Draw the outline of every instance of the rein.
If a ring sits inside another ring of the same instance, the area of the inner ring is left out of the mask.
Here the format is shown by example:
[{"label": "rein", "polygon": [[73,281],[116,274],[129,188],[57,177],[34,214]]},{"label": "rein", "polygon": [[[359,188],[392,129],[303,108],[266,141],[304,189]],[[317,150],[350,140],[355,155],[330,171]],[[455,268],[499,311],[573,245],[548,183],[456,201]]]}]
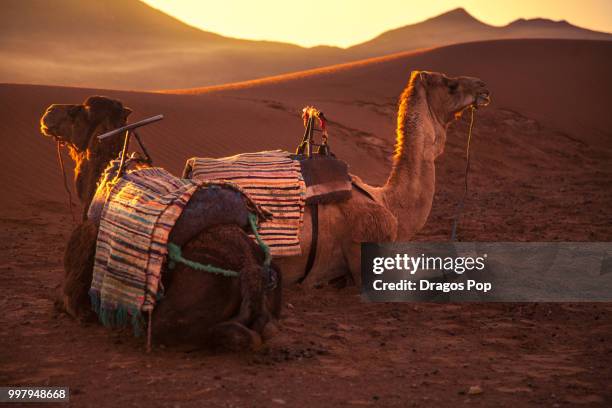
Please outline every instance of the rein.
[{"label": "rein", "polygon": [[472,136],[472,132],[474,123],[474,113],[477,108],[473,105],[469,106],[470,112],[470,120],[466,150],[466,163],[465,170],[464,187],[464,191],[459,203],[457,207],[457,211],[454,218],[452,228],[451,237],[451,241],[457,241],[457,225],[464,207],[465,200],[468,192],[468,179],[470,167],[470,144]]},{"label": "rein", "polygon": [[61,152],[62,143],[59,141],[57,141],[57,155],[58,161],[60,168],[62,174],[64,187],[66,192],[69,206],[69,211],[70,211],[73,223],[77,222],[74,214],[73,207],[72,196],[67,181],[65,168]]}]

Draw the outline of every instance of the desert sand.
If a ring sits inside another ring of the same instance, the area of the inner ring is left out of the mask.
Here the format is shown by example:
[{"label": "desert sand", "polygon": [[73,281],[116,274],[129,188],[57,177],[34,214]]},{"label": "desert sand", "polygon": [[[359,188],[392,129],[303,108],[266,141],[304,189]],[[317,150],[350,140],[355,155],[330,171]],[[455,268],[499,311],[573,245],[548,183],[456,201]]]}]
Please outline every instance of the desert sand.
[{"label": "desert sand", "polygon": [[[0,282],[4,295],[0,300],[0,384],[69,385],[75,405],[126,406],[271,406],[338,405],[423,406],[470,403],[477,406],[520,406],[581,404],[604,405],[611,402],[612,351],[607,337],[612,329],[611,304],[363,304],[357,288],[288,289],[278,335],[261,352],[238,355],[220,355],[204,351],[168,349],[157,343],[151,355],[145,355],[141,340],[94,325],[81,325],[53,311],[53,297],[62,273],[62,250],[72,226],[52,143],[38,134],[38,119],[50,103],[78,103],[93,93],[120,98],[134,110],[132,121],[163,112],[165,120],[140,132],[156,163],[178,174],[186,158],[195,155],[216,156],[275,148],[294,149],[303,131],[299,112],[305,104],[315,104],[328,115],[332,149],[351,166],[352,171],[369,182],[382,183],[389,168],[394,134],[396,103],[412,69],[430,69],[454,75],[475,75],[489,84],[494,103],[476,113],[469,195],[459,229],[460,240],[535,241],[612,241],[612,118],[607,114],[611,92],[612,42],[543,40],[510,40],[456,45],[229,86],[151,93],[27,85],[0,84],[0,169],[3,191],[1,198]],[[468,117],[452,125],[446,151],[438,163],[437,190],[430,219],[417,240],[447,240],[462,182]],[[476,384],[484,392],[473,395],[467,391]]]}]

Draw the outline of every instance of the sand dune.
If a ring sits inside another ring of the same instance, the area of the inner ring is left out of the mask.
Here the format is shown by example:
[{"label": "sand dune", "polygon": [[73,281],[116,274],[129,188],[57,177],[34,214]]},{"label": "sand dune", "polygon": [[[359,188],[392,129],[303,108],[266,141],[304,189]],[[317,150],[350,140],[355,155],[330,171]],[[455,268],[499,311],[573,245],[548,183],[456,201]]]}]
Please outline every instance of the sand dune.
[{"label": "sand dune", "polygon": [[[179,174],[186,158],[195,155],[219,156],[273,148],[293,149],[302,133],[299,111],[305,104],[316,104],[330,117],[331,144],[334,151],[351,165],[352,171],[371,182],[382,183],[389,169],[394,134],[396,101],[412,69],[427,69],[478,76],[489,82],[495,103],[477,114],[474,146],[473,191],[464,232],[483,238],[479,225],[494,221],[495,226],[486,237],[493,239],[531,237],[552,239],[567,230],[566,217],[573,217],[572,225],[585,240],[591,235],[610,238],[609,224],[611,169],[611,118],[605,114],[612,83],[606,74],[612,66],[611,42],[532,40],[476,43],[448,47],[240,85],[190,91],[197,94],[164,94],[2,84],[0,104],[0,162],[4,194],[0,200],[6,210],[24,205],[39,208],[47,203],[63,203],[65,199],[52,142],[38,135],[38,119],[49,103],[78,103],[90,94],[103,94],[121,99],[135,111],[133,120],[160,113],[166,114],[166,119],[142,132],[157,164]],[[447,233],[455,202],[459,198],[467,122],[465,118],[452,126],[446,153],[440,160],[438,175],[438,193],[426,236],[444,238]]]},{"label": "sand dune", "polygon": [[483,78],[493,93],[493,106],[519,112],[590,143],[609,143],[612,118],[608,113],[609,96],[612,92],[612,81],[608,74],[612,64],[612,41],[543,40],[501,40],[453,45],[424,51],[404,53],[259,80],[221,86],[189,89],[175,92],[194,94],[215,93],[239,97],[272,100],[295,107],[307,102],[318,104],[333,117],[358,124],[383,137],[393,137],[393,123],[386,121],[386,126],[364,115],[363,105],[371,105],[369,111],[384,103],[388,111],[393,111],[399,92],[405,85],[411,69],[422,69],[444,72],[450,75],[468,75]]}]

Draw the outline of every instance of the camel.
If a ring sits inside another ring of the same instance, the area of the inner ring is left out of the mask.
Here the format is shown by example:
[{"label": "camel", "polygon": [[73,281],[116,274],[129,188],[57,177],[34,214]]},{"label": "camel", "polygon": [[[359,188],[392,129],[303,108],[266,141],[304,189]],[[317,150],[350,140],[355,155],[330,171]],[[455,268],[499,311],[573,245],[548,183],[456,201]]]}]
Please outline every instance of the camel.
[{"label": "camel", "polygon": [[[262,341],[261,335],[272,317],[279,318],[281,303],[280,295],[281,285],[269,290],[270,277],[262,266],[264,258],[263,252],[244,231],[248,225],[248,210],[241,194],[234,191],[222,192],[216,198],[222,201],[218,206],[221,210],[238,207],[236,217],[220,215],[211,227],[193,231],[198,224],[197,213],[204,197],[205,188],[196,192],[171,232],[170,238],[176,238],[183,247],[183,256],[193,261],[240,272],[239,278],[232,279],[192,269],[179,263],[171,273],[165,271],[161,279],[166,289],[163,300],[156,306],[152,318],[153,338],[163,344],[177,344],[198,346],[211,345],[233,350],[258,347]],[[88,293],[91,284],[98,227],[94,219],[87,219],[87,211],[107,166],[117,157],[123,146],[122,135],[117,135],[101,142],[96,136],[125,125],[130,111],[120,101],[100,96],[91,96],[81,105],[51,105],[41,119],[41,133],[66,146],[75,163],[74,178],[77,195],[84,207],[83,222],[72,232],[64,256],[65,276],[57,306],[80,321],[93,318]],[[280,275],[272,264],[274,277],[280,281]],[[196,205],[190,208],[192,200]]]},{"label": "camel", "polygon": [[[413,71],[407,86],[400,97],[397,124],[395,150],[391,172],[384,186],[369,186],[356,176],[352,176],[353,181],[359,188],[354,188],[350,199],[344,202],[319,205],[319,234],[316,260],[303,283],[309,286],[323,284],[348,275],[356,284],[360,284],[360,242],[379,242],[408,241],[424,226],[431,210],[435,189],[435,161],[444,151],[447,128],[467,108],[484,106],[489,103],[489,93],[484,82],[477,78],[469,77],[448,77],[444,74],[424,71]],[[300,238],[302,245],[302,256],[275,259],[283,271],[283,278],[286,285],[296,284],[304,275],[311,242],[312,230],[310,212],[307,206]]]}]

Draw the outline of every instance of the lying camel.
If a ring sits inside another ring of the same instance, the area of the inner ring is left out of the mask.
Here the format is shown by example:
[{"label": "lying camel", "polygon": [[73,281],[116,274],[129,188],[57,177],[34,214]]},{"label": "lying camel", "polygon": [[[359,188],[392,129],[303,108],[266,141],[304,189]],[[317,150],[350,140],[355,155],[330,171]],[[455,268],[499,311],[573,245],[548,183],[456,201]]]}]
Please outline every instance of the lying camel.
[{"label": "lying camel", "polygon": [[[281,304],[281,288],[279,283],[272,291],[267,289],[270,279],[263,267],[264,255],[262,249],[255,244],[244,231],[248,226],[248,210],[245,203],[235,191],[217,192],[216,198],[234,209],[235,217],[222,213],[216,219],[215,225],[207,225],[207,229],[192,231],[198,225],[198,207],[206,197],[200,193],[203,189],[197,191],[169,235],[182,242],[184,257],[193,261],[240,272],[239,279],[234,279],[195,270],[179,263],[172,272],[162,274],[162,283],[166,289],[163,300],[155,308],[152,318],[153,337],[162,344],[218,345],[231,349],[253,348],[261,343],[261,334],[272,317],[279,317]],[[116,100],[95,96],[78,105],[51,105],[41,119],[41,133],[67,146],[75,165],[75,184],[77,194],[84,208],[83,221],[72,233],[64,257],[65,274],[58,306],[76,318],[85,319],[93,317],[88,292],[91,284],[98,227],[95,221],[87,218],[87,211],[106,168],[122,149],[122,135],[117,135],[101,142],[96,136],[125,125],[127,117],[131,111]],[[273,272],[276,279],[280,280],[280,273]]]},{"label": "lying camel", "polygon": [[[329,281],[346,275],[347,269],[356,283],[360,283],[360,242],[373,242],[408,241],[423,227],[430,213],[435,189],[435,159],[443,153],[446,139],[447,128],[464,110],[472,106],[483,106],[489,103],[489,93],[484,82],[477,78],[467,77],[450,78],[443,74],[423,71],[413,71],[407,86],[401,95],[397,120],[396,142],[392,168],[386,183],[380,187],[367,185],[356,176],[352,176],[355,184],[369,194],[354,188],[351,198],[345,202],[319,205],[319,233],[316,259],[304,283],[308,285]],[[300,237],[302,256],[275,259],[282,269],[285,284],[297,283],[304,275],[311,242],[310,211],[307,207]]]}]

